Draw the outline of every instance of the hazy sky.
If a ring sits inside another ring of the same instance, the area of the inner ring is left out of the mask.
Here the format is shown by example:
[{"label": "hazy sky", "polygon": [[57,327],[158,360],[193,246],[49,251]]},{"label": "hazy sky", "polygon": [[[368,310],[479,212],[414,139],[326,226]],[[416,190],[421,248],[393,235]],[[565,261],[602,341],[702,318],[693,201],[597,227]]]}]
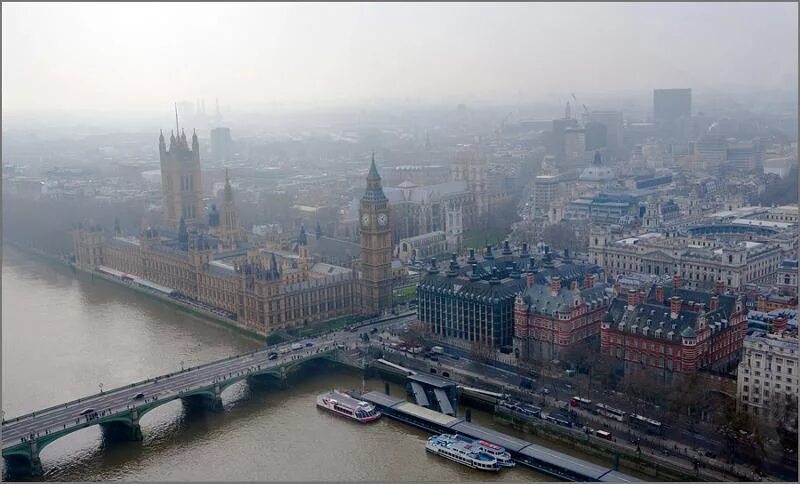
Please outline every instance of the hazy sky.
[{"label": "hazy sky", "polygon": [[5,3],[2,7],[2,111],[73,110],[129,111],[162,110],[174,100],[205,98],[208,110],[217,96],[225,106],[246,107],[248,103],[295,102],[351,103],[377,99],[396,100],[408,98],[437,102],[481,99],[501,101],[594,92],[648,91],[656,87],[691,87],[702,90],[752,88],[796,90],[798,79],[798,11],[796,3],[758,4],[447,4],[117,4],[33,4]]}]

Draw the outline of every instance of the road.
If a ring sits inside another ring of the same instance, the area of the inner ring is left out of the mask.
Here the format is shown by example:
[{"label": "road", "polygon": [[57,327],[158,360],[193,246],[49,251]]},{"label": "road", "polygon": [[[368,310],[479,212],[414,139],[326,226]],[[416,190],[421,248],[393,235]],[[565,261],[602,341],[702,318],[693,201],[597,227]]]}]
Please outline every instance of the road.
[{"label": "road", "polygon": [[[455,359],[446,355],[438,355],[439,361],[432,361],[419,355],[412,355],[398,350],[384,349],[390,354],[403,355],[405,359],[397,362],[402,365],[412,363],[413,368],[424,371],[425,367],[437,368],[439,373],[443,370],[449,371],[451,376],[456,376],[456,372],[463,375],[481,380],[488,384],[517,390],[521,377],[517,374],[511,371],[482,364],[463,357]],[[633,452],[640,446],[642,453],[651,454],[653,458],[667,462],[691,472],[694,470],[690,460],[695,459],[702,463],[712,461],[696,452],[674,452],[675,442],[645,436],[639,444],[629,442],[623,437],[628,435],[627,425],[588,412],[576,411],[586,421],[590,421],[595,428],[609,428],[619,440],[614,443]],[[548,385],[550,392],[546,395],[540,392],[527,391],[529,401],[545,408],[558,409],[568,406],[568,401],[576,391],[562,388],[559,392],[557,385]],[[723,481],[731,479],[730,475],[704,467],[702,473]],[[756,480],[757,476],[748,467],[736,466],[739,475],[748,475],[751,480]],[[715,467],[721,469],[731,469],[730,465],[716,462]],[[577,428],[571,430],[578,436],[585,432]],[[669,455],[662,454],[664,449],[670,451]],[[642,436],[641,432],[635,432],[635,436]],[[373,345],[381,346],[374,341]],[[649,443],[646,439],[652,439]]]},{"label": "road", "polygon": [[[128,414],[132,408],[175,399],[183,392],[206,388],[218,382],[224,383],[232,379],[240,379],[245,376],[256,374],[291,361],[312,356],[321,352],[330,351],[341,345],[351,348],[356,346],[361,332],[369,331],[373,328],[382,328],[406,324],[412,317],[402,316],[377,321],[363,326],[356,332],[339,331],[293,342],[268,347],[254,352],[160,376],[128,386],[110,390],[4,421],[2,425],[2,443],[3,449],[17,445],[28,440],[75,427],[84,427],[91,422],[81,413],[92,408],[100,418],[117,414]],[[292,351],[290,346],[295,343],[301,343],[302,349]],[[277,353],[277,357],[269,358],[272,353]],[[134,398],[141,393],[143,398]]]}]

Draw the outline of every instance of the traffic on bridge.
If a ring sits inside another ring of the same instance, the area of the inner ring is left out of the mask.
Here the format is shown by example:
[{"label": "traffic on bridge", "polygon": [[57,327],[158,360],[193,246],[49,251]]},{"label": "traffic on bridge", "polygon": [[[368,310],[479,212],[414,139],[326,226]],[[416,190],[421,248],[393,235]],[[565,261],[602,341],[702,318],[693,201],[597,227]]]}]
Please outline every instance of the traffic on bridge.
[{"label": "traffic on bridge", "polygon": [[[197,398],[205,403],[207,409],[218,410],[222,409],[221,392],[232,384],[250,377],[269,375],[283,379],[289,370],[309,360],[323,358],[340,361],[337,355],[356,346],[359,336],[357,332],[340,331],[317,337],[269,347],[175,372],[100,393],[10,419],[2,421],[2,456],[7,459],[21,459],[30,465],[30,471],[34,476],[42,472],[39,454],[42,448],[63,436],[92,425],[121,428],[134,440],[142,439],[139,420],[144,414],[161,405],[177,399]],[[404,315],[375,322],[362,327],[367,329],[406,323],[409,317]]]}]

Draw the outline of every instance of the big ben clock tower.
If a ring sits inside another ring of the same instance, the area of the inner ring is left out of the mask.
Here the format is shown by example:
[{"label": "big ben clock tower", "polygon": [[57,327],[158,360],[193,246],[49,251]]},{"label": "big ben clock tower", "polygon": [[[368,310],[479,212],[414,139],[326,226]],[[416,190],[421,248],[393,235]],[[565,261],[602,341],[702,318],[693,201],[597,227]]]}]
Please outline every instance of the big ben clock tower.
[{"label": "big ben clock tower", "polygon": [[367,187],[359,207],[361,276],[360,282],[361,286],[362,310],[365,314],[374,314],[390,307],[391,303],[391,270],[392,246],[390,212],[387,199],[382,189],[381,180],[376,167],[373,152],[371,164],[367,178]]}]

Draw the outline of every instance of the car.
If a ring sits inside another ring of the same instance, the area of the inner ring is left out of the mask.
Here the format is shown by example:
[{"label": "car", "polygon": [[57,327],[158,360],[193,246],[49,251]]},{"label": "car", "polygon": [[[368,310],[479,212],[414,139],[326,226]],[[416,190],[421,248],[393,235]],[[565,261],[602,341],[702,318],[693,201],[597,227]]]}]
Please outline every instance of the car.
[{"label": "car", "polygon": [[137,393],[132,399],[132,400],[136,400],[143,399],[144,397],[144,393],[140,392],[141,393]]},{"label": "car", "polygon": [[452,354],[448,356],[451,356],[449,357],[455,360],[459,360],[460,358],[461,357],[457,354]]},{"label": "car", "polygon": [[445,371],[444,370],[441,374],[444,377],[450,378],[448,377],[450,377],[449,372]]},{"label": "car", "polygon": [[80,415],[87,415],[91,414],[96,413],[96,410],[94,408],[90,407],[85,409],[80,412]]},{"label": "car", "polygon": [[378,328],[372,328],[370,332],[372,334],[374,334],[378,332]]},{"label": "car", "polygon": [[550,393],[550,390],[547,388],[542,388],[542,393],[546,395]]},{"label": "car", "polygon": [[430,368],[430,373],[435,374],[437,373],[437,370],[434,368]]},{"label": "car", "polygon": [[312,342],[308,342],[304,345],[307,347],[313,347],[314,345],[314,343]]},{"label": "car", "polygon": [[268,358],[269,360],[273,360],[277,358],[278,356],[278,354],[274,352],[272,352],[268,354]]},{"label": "car", "polygon": [[431,356],[430,359],[431,361],[438,362],[439,360],[440,359],[436,356]]}]

